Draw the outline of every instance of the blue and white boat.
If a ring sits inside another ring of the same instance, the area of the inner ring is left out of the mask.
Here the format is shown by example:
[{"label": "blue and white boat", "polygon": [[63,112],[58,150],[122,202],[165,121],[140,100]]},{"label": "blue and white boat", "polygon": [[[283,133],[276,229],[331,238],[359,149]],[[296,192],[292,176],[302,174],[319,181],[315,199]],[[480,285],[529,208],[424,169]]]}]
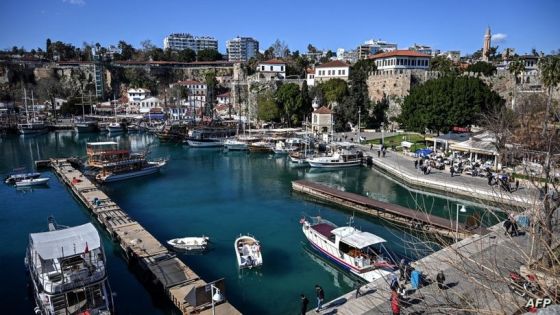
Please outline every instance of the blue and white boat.
[{"label": "blue and white boat", "polygon": [[316,250],[323,256],[327,258],[342,268],[369,282],[373,281],[379,278],[388,276],[395,268],[394,262],[389,253],[384,246],[386,242],[383,238],[368,232],[361,231],[352,226],[348,226],[338,227],[331,222],[318,217],[314,217],[309,219],[305,218],[301,219],[302,230],[312,247]]}]

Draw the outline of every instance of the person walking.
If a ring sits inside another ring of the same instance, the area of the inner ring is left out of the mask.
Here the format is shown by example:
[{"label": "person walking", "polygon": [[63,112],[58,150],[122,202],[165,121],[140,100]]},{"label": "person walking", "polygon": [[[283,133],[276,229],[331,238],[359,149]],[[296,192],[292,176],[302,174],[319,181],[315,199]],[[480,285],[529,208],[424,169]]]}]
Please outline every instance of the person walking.
[{"label": "person walking", "polygon": [[315,286],[317,301],[317,305],[316,312],[318,312],[321,310],[322,304],[324,300],[324,291],[317,283]]},{"label": "person walking", "polygon": [[378,155],[378,158],[380,158],[381,152],[380,150],[377,151]]},{"label": "person walking", "polygon": [[391,296],[390,300],[391,304],[391,308],[393,315],[400,315],[400,309],[399,296],[396,290],[392,290],[391,292]]},{"label": "person walking", "polygon": [[436,278],[436,279],[438,286],[439,289],[442,290],[444,289],[445,276],[442,270],[440,270],[437,275]]},{"label": "person walking", "polygon": [[450,167],[450,174],[452,178],[454,175],[454,168],[452,164]]},{"label": "person walking", "polygon": [[415,169],[418,169],[418,161],[416,158],[414,162]]},{"label": "person walking", "polygon": [[307,311],[309,301],[306,296],[302,293],[301,296],[301,315],[305,315]]},{"label": "person walking", "polygon": [[519,188],[519,182],[518,178],[515,182],[515,190],[516,192]]}]

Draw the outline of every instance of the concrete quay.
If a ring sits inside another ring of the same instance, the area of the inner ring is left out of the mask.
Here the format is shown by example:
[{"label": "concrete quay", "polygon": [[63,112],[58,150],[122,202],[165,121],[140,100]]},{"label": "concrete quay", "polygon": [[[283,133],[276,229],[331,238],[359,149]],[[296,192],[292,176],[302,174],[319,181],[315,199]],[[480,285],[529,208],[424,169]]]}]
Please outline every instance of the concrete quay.
[{"label": "concrete quay", "polygon": [[[150,280],[159,287],[182,314],[211,314],[211,301],[209,285],[171,252],[143,227],[126,213],[92,182],[70,164],[67,159],[50,159],[50,165],[61,181],[67,185],[76,198],[80,200],[123,250],[129,263],[139,266],[144,272],[150,276]],[[220,314],[233,315],[242,314],[226,301],[216,305],[215,311]],[[211,282],[223,292],[225,292],[223,280]]]},{"label": "concrete quay", "polygon": [[482,204],[486,203],[507,205],[517,207],[537,206],[540,203],[538,191],[532,187],[529,182],[523,182],[518,191],[511,192],[507,192],[496,186],[488,186],[486,178],[474,177],[464,174],[457,174],[451,177],[449,172],[445,170],[432,169],[430,174],[424,175],[419,169],[415,169],[414,164],[414,158],[405,156],[400,153],[391,151],[387,151],[385,157],[378,157],[376,148],[373,151],[368,148],[363,147],[365,154],[370,157],[374,167],[389,175],[393,179],[410,186],[421,188],[425,190],[431,190],[442,193],[465,197],[476,201]]}]

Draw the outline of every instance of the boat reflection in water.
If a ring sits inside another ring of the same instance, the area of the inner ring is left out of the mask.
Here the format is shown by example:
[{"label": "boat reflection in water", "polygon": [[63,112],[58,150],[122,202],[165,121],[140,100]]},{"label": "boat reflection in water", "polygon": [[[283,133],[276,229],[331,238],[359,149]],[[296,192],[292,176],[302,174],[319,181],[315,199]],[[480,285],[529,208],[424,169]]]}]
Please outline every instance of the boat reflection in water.
[{"label": "boat reflection in water", "polygon": [[333,276],[333,282],[334,286],[338,288],[342,288],[342,281],[346,287],[354,287],[355,283],[359,283],[361,281],[357,278],[353,278],[343,271],[320,256],[311,248],[306,244],[302,244],[304,251],[311,260],[318,264],[326,271]]}]

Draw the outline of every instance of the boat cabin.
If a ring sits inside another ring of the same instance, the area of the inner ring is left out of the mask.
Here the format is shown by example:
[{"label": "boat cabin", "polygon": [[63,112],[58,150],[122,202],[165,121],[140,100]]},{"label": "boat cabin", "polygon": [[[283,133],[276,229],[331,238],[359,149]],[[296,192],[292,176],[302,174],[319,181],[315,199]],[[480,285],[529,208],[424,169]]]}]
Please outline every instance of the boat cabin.
[{"label": "boat cabin", "polygon": [[355,263],[358,268],[363,268],[371,266],[373,263],[384,259],[383,254],[384,250],[382,244],[386,242],[384,239],[371,233],[360,231],[350,226],[346,226],[333,229],[331,233],[334,238],[334,242],[339,251],[353,258]]},{"label": "boat cabin", "polygon": [[117,142],[93,142],[86,144],[87,162],[87,166],[97,168],[101,168],[105,166],[105,164],[112,162],[125,160],[130,159],[131,155],[129,150],[125,149],[119,149]]}]

